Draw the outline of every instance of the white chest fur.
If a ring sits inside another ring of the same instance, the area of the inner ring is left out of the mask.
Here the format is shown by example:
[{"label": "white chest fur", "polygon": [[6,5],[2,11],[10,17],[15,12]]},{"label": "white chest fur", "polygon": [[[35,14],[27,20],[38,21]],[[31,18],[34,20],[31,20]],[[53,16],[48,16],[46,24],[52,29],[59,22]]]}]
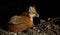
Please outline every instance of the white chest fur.
[{"label": "white chest fur", "polygon": [[31,21],[33,22],[33,17],[35,17],[35,14],[29,14],[30,16]]},{"label": "white chest fur", "polygon": [[33,23],[33,17],[30,17],[30,18]]}]

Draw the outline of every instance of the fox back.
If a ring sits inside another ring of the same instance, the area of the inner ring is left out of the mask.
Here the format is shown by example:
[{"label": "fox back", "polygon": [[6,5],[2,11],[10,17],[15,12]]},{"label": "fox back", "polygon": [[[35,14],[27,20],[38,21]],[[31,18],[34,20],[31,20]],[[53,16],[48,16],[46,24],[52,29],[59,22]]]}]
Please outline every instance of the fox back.
[{"label": "fox back", "polygon": [[10,31],[17,32],[21,32],[25,30],[30,27],[33,27],[34,25],[33,21],[33,17],[39,17],[39,15],[36,11],[34,6],[30,6],[28,12],[24,12],[19,16],[15,15],[17,16],[12,16],[9,22],[8,26],[10,30]]}]

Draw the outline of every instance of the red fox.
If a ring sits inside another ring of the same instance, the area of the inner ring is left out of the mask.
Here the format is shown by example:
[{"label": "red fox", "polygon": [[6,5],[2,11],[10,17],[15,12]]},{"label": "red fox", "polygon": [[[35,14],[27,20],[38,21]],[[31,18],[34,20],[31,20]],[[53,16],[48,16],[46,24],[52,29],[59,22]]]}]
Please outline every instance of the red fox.
[{"label": "red fox", "polygon": [[39,17],[39,15],[36,11],[35,7],[34,6],[30,6],[28,12],[24,12],[19,16],[15,15],[17,16],[12,16],[12,17],[9,22],[9,25],[8,26],[10,31],[17,32],[21,32],[25,30],[30,27],[33,27],[34,25],[33,21],[33,17]]}]

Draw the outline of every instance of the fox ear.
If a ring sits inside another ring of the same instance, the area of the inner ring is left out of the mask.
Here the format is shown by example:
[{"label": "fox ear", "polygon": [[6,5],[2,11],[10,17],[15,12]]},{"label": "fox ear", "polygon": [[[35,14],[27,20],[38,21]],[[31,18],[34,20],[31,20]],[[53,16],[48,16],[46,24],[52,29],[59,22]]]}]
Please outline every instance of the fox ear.
[{"label": "fox ear", "polygon": [[31,11],[33,7],[31,5],[29,8],[29,13]]},{"label": "fox ear", "polygon": [[34,6],[30,6],[29,8],[29,12],[30,12],[36,7]]}]

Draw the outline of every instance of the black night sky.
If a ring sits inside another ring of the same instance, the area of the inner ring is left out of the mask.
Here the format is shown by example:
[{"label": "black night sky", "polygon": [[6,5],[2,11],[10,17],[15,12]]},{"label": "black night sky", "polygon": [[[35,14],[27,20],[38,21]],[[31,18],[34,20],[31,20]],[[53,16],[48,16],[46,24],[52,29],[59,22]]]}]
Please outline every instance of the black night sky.
[{"label": "black night sky", "polygon": [[[59,17],[60,16],[59,11],[58,7],[59,9],[59,4],[55,2],[54,3],[52,2],[49,3],[49,0],[17,0],[13,1],[11,0],[7,2],[0,2],[2,3],[0,7],[0,25],[2,26],[3,24],[3,27],[7,25],[6,24],[9,20],[11,16],[20,14],[26,10],[30,5],[35,5],[36,7],[37,12],[40,14],[40,17],[38,18],[43,19],[47,19],[49,17]],[[57,6],[56,7],[56,5],[57,5]]]}]

